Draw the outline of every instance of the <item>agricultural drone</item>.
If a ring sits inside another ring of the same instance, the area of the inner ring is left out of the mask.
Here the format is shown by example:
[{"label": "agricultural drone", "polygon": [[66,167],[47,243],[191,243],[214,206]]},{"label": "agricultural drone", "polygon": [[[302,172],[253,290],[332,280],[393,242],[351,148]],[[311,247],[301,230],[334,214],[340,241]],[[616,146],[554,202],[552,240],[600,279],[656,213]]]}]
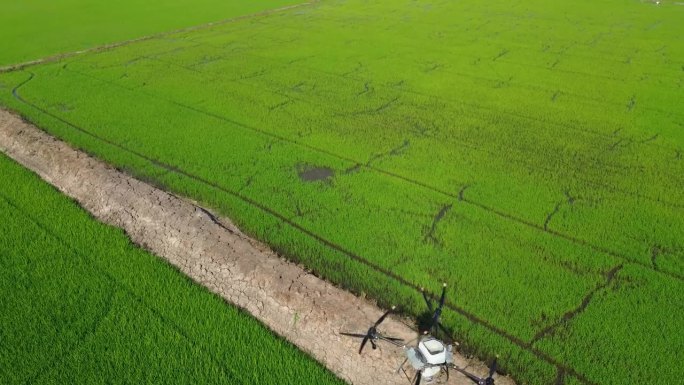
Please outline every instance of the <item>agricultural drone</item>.
[{"label": "agricultural drone", "polygon": [[[342,332],[340,334],[351,337],[362,338],[359,354],[362,352],[368,341],[375,350],[379,341],[383,341],[394,345],[403,348],[406,357],[398,368],[396,372],[403,372],[409,382],[415,385],[433,383],[443,372],[448,382],[449,376],[449,369],[453,369],[463,374],[477,385],[494,385],[493,375],[496,371],[496,358],[492,361],[487,378],[481,378],[456,366],[453,360],[453,344],[447,344],[435,337],[439,328],[448,336],[449,334],[439,321],[446,296],[446,283],[444,283],[437,308],[433,308],[432,301],[422,289],[423,297],[429,310],[433,314],[428,328],[414,340],[404,343],[402,339],[384,335],[378,331],[378,327],[395,308],[394,306],[383,314],[368,330],[365,334]],[[408,361],[415,371],[413,379],[409,377],[404,367]],[[415,346],[409,346],[413,342],[417,342]]]}]

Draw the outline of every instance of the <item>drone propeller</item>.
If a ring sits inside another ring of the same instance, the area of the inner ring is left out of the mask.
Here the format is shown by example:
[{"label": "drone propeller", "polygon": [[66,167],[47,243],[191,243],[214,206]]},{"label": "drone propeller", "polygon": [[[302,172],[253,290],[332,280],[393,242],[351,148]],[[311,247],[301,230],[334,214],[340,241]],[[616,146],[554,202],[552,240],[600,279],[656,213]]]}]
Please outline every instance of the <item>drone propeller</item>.
[{"label": "drone propeller", "polygon": [[398,346],[401,346],[398,341],[403,341],[402,339],[393,337],[384,336],[378,333],[377,328],[385,319],[396,307],[392,305],[392,308],[384,313],[368,330],[365,334],[353,333],[341,332],[340,334],[347,336],[361,338],[363,339],[360,346],[359,350],[359,354],[361,354],[366,344],[370,342],[373,349],[377,348],[375,341],[380,339],[389,342]]},{"label": "drone propeller", "polygon": [[488,377],[484,378],[484,379],[467,372],[461,369],[456,369],[468,377],[473,382],[478,385],[494,385],[494,381],[493,376],[495,374],[497,366],[497,359],[495,358],[489,368]]}]

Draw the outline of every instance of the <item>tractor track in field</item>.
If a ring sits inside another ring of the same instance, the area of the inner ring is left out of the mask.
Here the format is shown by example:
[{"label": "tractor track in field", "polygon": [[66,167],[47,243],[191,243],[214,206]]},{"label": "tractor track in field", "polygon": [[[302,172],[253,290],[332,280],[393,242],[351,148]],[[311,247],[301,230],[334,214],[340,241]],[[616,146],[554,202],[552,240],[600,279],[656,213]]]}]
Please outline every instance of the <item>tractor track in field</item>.
[{"label": "tractor track in field", "polygon": [[[411,94],[432,99],[452,105],[464,105],[471,109],[483,110],[489,112],[497,112],[515,118],[543,124],[549,124],[566,130],[570,130],[604,139],[611,139],[614,134],[608,134],[586,128],[581,128],[568,123],[554,122],[513,111],[496,111],[492,108],[467,101],[433,95],[425,92],[395,86],[378,84],[375,87],[402,93]],[[261,59],[266,59],[284,65],[290,65],[294,63],[295,67],[329,76],[358,82],[366,87],[368,83],[368,79],[352,76],[354,71],[350,74],[340,74],[315,68],[295,62],[289,62],[268,58],[248,52],[246,54]],[[677,203],[664,201],[642,194],[634,193],[627,190],[619,189],[609,185],[593,182],[594,185],[652,201],[682,209],[684,205]],[[146,58],[162,63],[194,72],[206,76],[206,72],[170,61],[163,60],[156,54]],[[628,146],[634,144],[638,145],[653,146],[662,150],[674,150],[670,147],[653,141],[642,141],[631,138],[626,141]],[[244,79],[230,79],[232,81],[258,88],[264,89],[248,82]],[[189,39],[199,45],[216,49],[221,48],[205,42],[199,42]],[[460,76],[491,81],[495,79],[482,78],[462,73],[455,73]],[[373,114],[376,109],[349,113],[352,115]],[[309,104],[314,104],[310,101],[284,94],[286,97]],[[398,98],[384,104],[382,110],[395,104]],[[542,91],[557,92],[554,90],[541,88]],[[271,88],[266,91],[274,92]],[[663,114],[668,112],[657,111]],[[340,117],[344,114],[335,114]]]},{"label": "tractor track in field", "polygon": [[[21,97],[17,90],[33,79],[34,75],[32,72],[30,77],[14,88],[13,95],[20,101],[82,133],[94,139],[112,146],[146,161],[153,165],[204,184],[213,188],[231,195],[254,207],[259,209],[326,246],[333,249],[406,287],[413,289],[419,296],[422,288],[400,276],[336,244],[305,228],[279,213],[239,193],[227,189],[212,182],[196,176],[125,147],[120,144],[99,136],[60,117],[53,114],[48,111]],[[564,364],[533,346],[528,342],[506,331],[475,315],[447,300],[445,306],[476,324],[482,326],[509,341],[513,344],[531,353],[541,360],[555,367],[557,371],[560,371],[575,378],[585,385],[597,385],[583,374]],[[401,179],[405,178],[394,174],[390,174]],[[467,198],[463,196],[462,201],[468,202]],[[233,225],[234,232],[240,232]],[[421,184],[422,183],[409,180],[409,182]],[[308,352],[318,358],[318,356],[305,349]],[[435,190],[444,194],[451,196],[447,193]],[[212,215],[209,220],[216,219]],[[204,213],[207,209],[202,209]],[[188,108],[192,107],[181,105]],[[423,186],[432,189],[429,186]]]},{"label": "tractor track in field", "polygon": [[[309,146],[302,143],[278,136],[267,131],[254,128],[196,108],[147,92],[143,92],[148,96],[164,100],[184,108],[188,108],[203,114],[225,120],[242,127],[317,151],[346,160],[351,160],[329,151]],[[674,208],[679,210],[684,209],[684,204],[663,200],[651,196],[583,178],[578,178],[587,184],[634,198],[648,200],[657,204]],[[566,123],[555,122],[551,123],[546,120],[512,112],[502,112],[515,118],[533,121],[539,123],[552,124],[565,129],[573,130],[602,138],[612,138],[615,134],[609,135],[586,129],[581,129]],[[379,85],[378,87],[388,89],[402,93],[412,94],[437,100],[449,104],[457,103],[453,99],[441,97],[418,91],[407,89],[397,89],[396,87]],[[165,53],[154,54],[143,58],[196,73],[203,77],[209,73],[188,66],[164,60],[157,57]],[[248,78],[229,80],[280,95],[290,100],[294,100],[311,105],[316,104],[311,101],[255,85],[244,80]],[[124,86],[115,82],[102,79],[80,71],[68,70],[73,73],[131,91],[141,92]],[[320,73],[330,76],[363,82],[361,79],[320,70],[306,66],[297,65],[300,68]],[[626,142],[625,146],[634,144],[645,145],[652,145],[663,149],[672,150],[671,148],[648,141],[640,141],[622,138],[619,142]],[[541,166],[532,166],[520,160],[515,160],[515,162],[525,167],[531,167],[541,172],[548,172],[553,173],[555,169]],[[457,102],[470,108],[490,111],[491,108],[463,101]],[[490,151],[485,151],[476,146],[471,146],[461,142],[457,145],[493,155]],[[383,110],[395,104],[398,97],[378,108]],[[352,115],[373,113],[376,109],[363,112],[351,112]],[[196,45],[215,47],[201,42]],[[368,162],[367,167],[378,170]],[[65,71],[70,63],[66,63],[63,68]],[[616,167],[613,163],[609,167]],[[344,114],[335,114],[342,117]],[[250,54],[257,57],[261,56]],[[376,160],[372,159],[367,162]]]},{"label": "tractor track in field", "polygon": [[[146,92],[142,93],[191,111],[220,120],[269,137],[343,160],[357,164],[362,167],[431,191],[478,208],[509,221],[511,221],[578,245],[584,246],[593,250],[642,267],[681,281],[684,280],[684,276],[670,271],[654,268],[650,262],[644,262],[639,259],[566,233],[548,227],[543,224],[539,224],[464,196],[460,193],[453,193],[417,180],[378,167],[368,163],[360,163],[356,160],[336,153],[332,151],[313,146],[255,127],[244,124],[221,115],[156,95]],[[25,99],[19,95],[18,90],[34,78],[34,73],[29,72],[30,76],[27,80],[17,85],[12,91],[13,96],[18,100],[47,115],[62,122],[87,135],[140,157],[158,166],[166,169],[173,168],[173,171],[179,171],[172,166],[163,164],[142,154],[127,149],[119,144],[98,136],[82,128],[78,127],[56,115]],[[62,68],[71,72],[130,91],[143,92],[139,90],[134,90],[109,80],[104,80],[89,74],[67,69],[68,62]],[[193,175],[182,173],[186,176],[219,189],[224,188],[206,180],[200,180]],[[259,207],[281,218],[282,216],[256,204]],[[643,198],[643,196],[617,190],[628,195],[634,195]],[[668,205],[679,208],[683,205]],[[313,238],[321,238],[315,234]],[[235,193],[231,191],[225,191],[231,194]]]},{"label": "tractor track in field", "polygon": [[[383,312],[376,306],[316,277],[298,265],[287,261],[264,245],[246,236],[227,219],[218,217],[193,203],[139,181],[71,147],[27,123],[14,114],[0,109],[0,149],[72,198],[99,220],[123,229],[133,241],[168,261],[199,284],[249,312],[272,330],[314,357],[343,379],[354,384],[405,384],[406,378],[394,373],[402,357],[398,349],[384,344],[379,352],[370,349],[361,356],[357,353],[358,341],[340,336],[339,331],[363,331]],[[382,326],[389,334],[411,340],[416,334],[406,321],[392,316]],[[469,365],[481,376],[488,370],[484,364],[457,356],[457,363],[461,366]],[[466,384],[468,379],[453,371],[450,384]],[[500,376],[496,383],[504,385],[513,384],[511,378]]]},{"label": "tractor track in field", "polygon": [[[83,72],[67,69],[71,72],[101,82],[134,92],[141,92],[151,97],[169,102],[221,120],[227,121],[247,129],[267,135],[345,160],[360,163],[356,160],[349,159],[327,150],[314,147],[277,135],[265,130],[258,129],[194,107],[150,93],[123,86],[113,81],[108,81]],[[680,210],[684,209],[684,204],[663,200],[659,198],[588,179],[574,176],[579,180],[589,185],[634,198],[647,200],[657,204]],[[614,134],[609,135],[586,129],[579,128],[567,123],[552,122],[518,113],[510,112],[501,112],[514,118],[552,125],[605,139],[614,137]],[[456,104],[456,100],[437,96],[422,92],[408,89],[400,89],[390,86],[377,85],[377,87],[428,98],[443,102],[447,104]],[[229,79],[231,81],[283,96],[288,99],[315,106],[315,102],[276,91],[247,82],[243,79]],[[214,75],[184,65],[160,59],[157,54],[144,57],[147,59],[186,70],[203,76]],[[674,149],[649,141],[643,141],[621,138],[620,142],[625,142],[624,146],[635,145],[650,145],[669,151]],[[511,160],[524,167],[532,168],[540,172],[554,173],[555,169],[538,165],[531,165],[519,159]],[[498,154],[464,142],[460,142],[455,145],[492,155]],[[349,80],[349,76],[345,76],[304,66],[298,66],[301,68],[334,77],[343,78]],[[491,108],[465,101],[457,101],[462,105],[467,105],[469,108],[483,110],[491,112]],[[377,171],[383,171],[369,163],[376,160],[372,158],[365,163],[366,166]],[[398,97],[384,104],[382,110],[395,104]],[[359,113],[353,111],[351,115],[372,113],[375,109]],[[609,167],[617,167],[617,164],[608,164]],[[335,116],[345,116],[340,113],[335,113]],[[351,78],[356,81],[363,82],[358,78]],[[67,70],[66,66],[71,63],[66,63],[63,69]],[[207,45],[202,42],[198,45]]]}]

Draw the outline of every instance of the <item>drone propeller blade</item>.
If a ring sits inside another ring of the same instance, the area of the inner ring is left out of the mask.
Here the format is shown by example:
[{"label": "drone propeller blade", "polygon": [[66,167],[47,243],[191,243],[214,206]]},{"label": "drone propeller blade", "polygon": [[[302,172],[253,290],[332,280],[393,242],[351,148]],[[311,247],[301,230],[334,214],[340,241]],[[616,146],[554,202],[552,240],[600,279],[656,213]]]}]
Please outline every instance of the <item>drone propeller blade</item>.
[{"label": "drone propeller blade", "polygon": [[497,365],[497,358],[495,357],[489,369],[489,374],[487,378],[488,379],[492,379],[492,378],[496,371]]},{"label": "drone propeller blade", "polygon": [[340,332],[339,334],[351,337],[363,338],[367,336],[363,334],[354,333]]},{"label": "drone propeller blade", "polygon": [[414,385],[419,385],[421,381],[422,373],[421,371],[418,371],[416,375],[416,381],[415,379]]},{"label": "drone propeller blade", "polygon": [[379,339],[387,342],[398,347],[404,347],[405,345],[402,339],[391,337],[387,337],[380,334],[376,334],[377,338]]},{"label": "drone propeller blade", "polygon": [[361,354],[363,349],[368,341],[369,340],[369,336],[367,335],[363,337],[363,341],[362,342],[359,350],[359,354]]},{"label": "drone propeller blade", "polygon": [[384,320],[396,307],[394,306],[392,306],[392,308],[388,310],[375,322],[374,327],[376,327],[380,325]]}]

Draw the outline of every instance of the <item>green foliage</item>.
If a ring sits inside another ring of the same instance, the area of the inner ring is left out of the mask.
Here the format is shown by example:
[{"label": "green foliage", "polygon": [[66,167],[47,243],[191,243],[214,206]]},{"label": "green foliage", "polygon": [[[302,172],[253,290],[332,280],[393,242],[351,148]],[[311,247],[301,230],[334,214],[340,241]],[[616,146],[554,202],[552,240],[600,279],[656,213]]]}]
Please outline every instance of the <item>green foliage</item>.
[{"label": "green foliage", "polygon": [[45,0],[0,0],[0,33],[3,43],[0,53],[0,67],[21,62],[39,59],[46,56],[85,49],[101,45],[195,25],[219,21],[299,3],[295,0],[235,0],[231,1],[213,0],[193,0],[149,1],[123,0],[115,3],[92,0],[61,0],[57,2]]},{"label": "green foliage", "polygon": [[[684,175],[681,86],[684,82],[683,7],[670,2],[660,5],[623,1],[553,3],[527,0],[515,2],[433,1],[330,2],[149,41],[0,76],[5,88],[0,100],[47,130],[141,178],[202,202],[233,218],[243,229],[344,287],[373,296],[383,304],[400,303],[406,312],[419,317],[425,310],[416,288],[424,284],[435,293],[442,281],[449,283],[449,307],[444,320],[467,350],[486,358],[500,353],[502,366],[523,383],[552,384],[559,375],[571,383],[650,384],[649,372],[656,372],[665,383],[678,381],[674,356],[661,353],[681,344],[682,319],[671,315],[674,302],[652,302],[655,297],[681,292],[684,275]],[[300,172],[318,167],[333,170],[334,176],[315,181],[302,180]],[[615,286],[640,274],[649,275],[637,289],[614,291]],[[635,366],[641,353],[661,355],[643,370]],[[631,329],[606,337],[621,319]],[[639,314],[653,314],[646,323]]]},{"label": "green foliage", "polygon": [[0,382],[4,384],[144,383],[281,384],[287,383],[338,384],[343,383],[306,355],[265,328],[257,321],[191,281],[168,264],[132,245],[122,231],[97,223],[75,204],[38,178],[0,154],[0,173],[4,182],[0,185],[0,350]]}]

